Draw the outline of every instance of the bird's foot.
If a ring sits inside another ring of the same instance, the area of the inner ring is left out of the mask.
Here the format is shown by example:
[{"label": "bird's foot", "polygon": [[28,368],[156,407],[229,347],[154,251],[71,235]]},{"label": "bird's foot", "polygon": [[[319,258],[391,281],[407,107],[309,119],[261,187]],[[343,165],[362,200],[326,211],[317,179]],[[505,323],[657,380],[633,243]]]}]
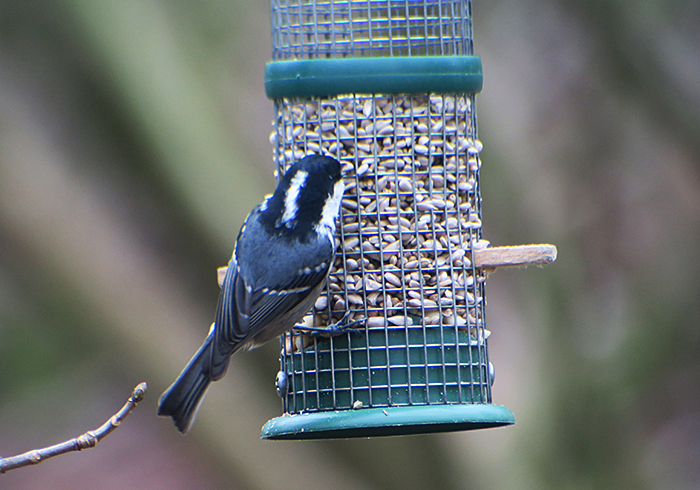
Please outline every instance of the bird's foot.
[{"label": "bird's foot", "polygon": [[365,317],[358,320],[347,322],[351,312],[349,310],[339,321],[322,328],[302,326],[295,326],[293,329],[297,331],[308,332],[311,337],[314,338],[321,336],[326,337],[335,337],[343,334],[349,332],[359,333],[359,330],[354,328],[357,326],[366,322],[367,318]]}]

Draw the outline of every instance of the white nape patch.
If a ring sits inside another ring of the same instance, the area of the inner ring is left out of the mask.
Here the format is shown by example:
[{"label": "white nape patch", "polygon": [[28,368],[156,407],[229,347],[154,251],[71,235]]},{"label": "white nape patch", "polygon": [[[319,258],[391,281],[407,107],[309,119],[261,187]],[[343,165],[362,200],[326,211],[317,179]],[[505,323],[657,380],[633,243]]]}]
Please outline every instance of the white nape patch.
[{"label": "white nape patch", "polygon": [[308,176],[308,172],[299,170],[293,177],[287,190],[285,195],[284,212],[280,221],[281,224],[285,224],[296,219],[296,217],[298,210],[297,201],[300,191],[305,185]]},{"label": "white nape patch", "polygon": [[335,220],[338,215],[339,210],[345,187],[343,180],[341,178],[334,186],[333,195],[328,198],[325,203],[322,212],[322,216],[320,221],[316,227],[317,232],[325,234],[333,244],[335,229]]},{"label": "white nape patch", "polygon": [[261,213],[262,212],[266,211],[268,207],[269,201],[272,198],[273,194],[268,194],[264,196],[264,200],[262,204],[261,204],[259,209]]}]

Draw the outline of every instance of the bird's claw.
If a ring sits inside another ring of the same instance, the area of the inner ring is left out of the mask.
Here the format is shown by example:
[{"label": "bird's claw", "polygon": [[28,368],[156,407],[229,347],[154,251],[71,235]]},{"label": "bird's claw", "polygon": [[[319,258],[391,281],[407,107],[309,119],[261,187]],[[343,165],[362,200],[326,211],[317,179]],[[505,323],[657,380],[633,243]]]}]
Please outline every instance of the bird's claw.
[{"label": "bird's claw", "polygon": [[360,330],[353,328],[367,321],[366,317],[346,323],[346,322],[349,317],[351,312],[347,311],[343,317],[338,321],[324,328],[320,328],[301,326],[296,326],[292,329],[299,331],[308,332],[309,336],[313,338],[316,338],[320,336],[329,337],[335,337],[343,334],[347,332],[355,333],[359,333]]}]

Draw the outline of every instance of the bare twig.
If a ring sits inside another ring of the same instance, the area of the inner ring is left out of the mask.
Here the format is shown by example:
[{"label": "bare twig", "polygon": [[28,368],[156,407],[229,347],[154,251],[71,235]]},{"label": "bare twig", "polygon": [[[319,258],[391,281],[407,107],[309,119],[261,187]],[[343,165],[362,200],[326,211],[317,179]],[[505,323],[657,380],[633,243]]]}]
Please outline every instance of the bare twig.
[{"label": "bare twig", "polygon": [[0,458],[0,474],[10,470],[39,463],[49,458],[70,452],[95,447],[98,442],[116,429],[125,418],[134,410],[136,406],[145,396],[147,389],[147,385],[144,381],[134,388],[130,397],[121,409],[99,428],[85,433],[73,439],[48,447],[34,450],[18,455],[6,458]]}]

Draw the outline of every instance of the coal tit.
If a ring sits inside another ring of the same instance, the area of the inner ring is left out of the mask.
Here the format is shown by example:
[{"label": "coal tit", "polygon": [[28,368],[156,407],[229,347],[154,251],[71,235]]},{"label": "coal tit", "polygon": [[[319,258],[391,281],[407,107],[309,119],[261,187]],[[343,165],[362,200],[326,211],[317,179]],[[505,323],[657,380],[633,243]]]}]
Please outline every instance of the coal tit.
[{"label": "coal tit", "polygon": [[158,414],[172,417],[177,428],[184,434],[193,424],[197,410],[210,383],[224,377],[231,355],[240,349],[252,349],[288,331],[311,309],[327,278],[335,255],[335,220],[338,214],[344,189],[340,163],[329,157],[311,155],[297,162],[288,169],[273,194],[251,212],[240,230],[221,290],[215,320],[203,344],[173,384],[164,392],[159,401]]}]

